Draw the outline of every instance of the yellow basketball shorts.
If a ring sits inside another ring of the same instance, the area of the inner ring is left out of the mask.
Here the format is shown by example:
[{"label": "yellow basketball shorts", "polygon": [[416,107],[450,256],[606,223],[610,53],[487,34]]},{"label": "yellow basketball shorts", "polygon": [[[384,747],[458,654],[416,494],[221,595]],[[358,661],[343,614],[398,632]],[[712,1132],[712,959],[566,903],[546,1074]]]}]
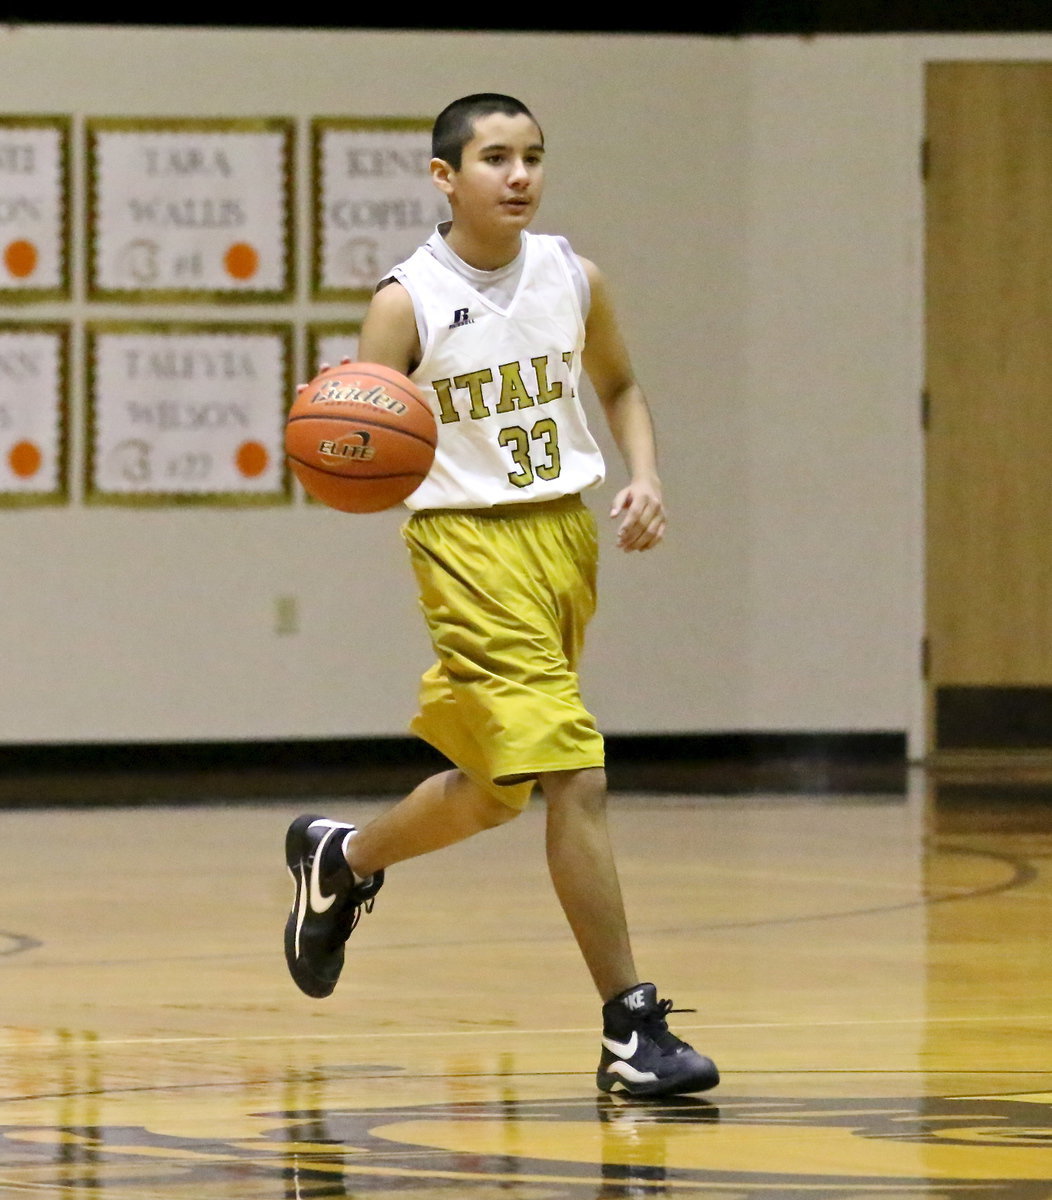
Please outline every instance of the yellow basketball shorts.
[{"label": "yellow basketball shorts", "polygon": [[578,673],[586,626],[595,612],[598,548],[595,517],[578,495],[556,500],[478,510],[431,510],[412,514],[402,530],[418,585],[421,606],[438,660],[421,678],[419,706],[410,728],[499,800],[513,808],[525,808],[539,773],[603,766],[604,741],[581,698]]}]

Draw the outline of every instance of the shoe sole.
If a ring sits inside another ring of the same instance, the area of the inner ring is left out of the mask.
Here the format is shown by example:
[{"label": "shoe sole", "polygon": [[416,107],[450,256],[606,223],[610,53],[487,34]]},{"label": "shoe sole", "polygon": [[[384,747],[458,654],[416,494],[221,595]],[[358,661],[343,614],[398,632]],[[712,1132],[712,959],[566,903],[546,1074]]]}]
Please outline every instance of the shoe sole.
[{"label": "shoe sole", "polygon": [[656,1080],[652,1082],[638,1083],[625,1080],[621,1075],[599,1071],[596,1076],[596,1083],[599,1090],[608,1093],[624,1094],[635,1097],[654,1097],[679,1095],[706,1091],[716,1086],[721,1081],[718,1070],[713,1063],[711,1071],[697,1072],[683,1076]]}]

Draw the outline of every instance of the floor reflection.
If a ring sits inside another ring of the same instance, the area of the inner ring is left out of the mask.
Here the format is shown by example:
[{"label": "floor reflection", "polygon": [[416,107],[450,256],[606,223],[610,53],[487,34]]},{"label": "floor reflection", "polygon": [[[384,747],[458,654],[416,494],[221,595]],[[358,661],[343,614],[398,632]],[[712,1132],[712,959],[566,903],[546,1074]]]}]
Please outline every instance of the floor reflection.
[{"label": "floor reflection", "polygon": [[596,1194],[595,1200],[634,1200],[638,1197],[671,1195],[668,1183],[669,1166],[666,1145],[669,1124],[689,1123],[714,1124],[719,1121],[720,1111],[718,1105],[704,1099],[689,1097],[675,1097],[657,1101],[641,1101],[612,1096],[600,1096],[597,1100],[597,1114],[602,1132],[601,1145],[601,1170],[603,1185]]}]

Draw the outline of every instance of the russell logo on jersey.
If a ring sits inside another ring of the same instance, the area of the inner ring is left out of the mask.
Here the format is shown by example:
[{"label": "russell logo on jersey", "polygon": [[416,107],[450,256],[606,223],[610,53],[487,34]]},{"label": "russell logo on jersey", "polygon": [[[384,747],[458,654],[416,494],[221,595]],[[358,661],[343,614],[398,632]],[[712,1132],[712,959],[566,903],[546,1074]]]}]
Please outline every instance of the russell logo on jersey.
[{"label": "russell logo on jersey", "polygon": [[474,319],[470,317],[468,308],[460,308],[455,310],[453,320],[448,328],[453,329],[469,325],[474,323]]}]

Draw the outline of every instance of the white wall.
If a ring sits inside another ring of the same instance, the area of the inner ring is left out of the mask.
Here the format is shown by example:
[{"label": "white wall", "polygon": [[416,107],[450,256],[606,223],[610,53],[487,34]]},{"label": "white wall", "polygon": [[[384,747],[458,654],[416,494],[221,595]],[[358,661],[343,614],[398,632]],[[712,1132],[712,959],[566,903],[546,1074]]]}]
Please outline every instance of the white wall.
[{"label": "white wall", "polygon": [[1052,56],[1052,36],[902,36],[747,39],[749,99],[745,125],[750,165],[747,188],[745,431],[748,516],[739,532],[750,548],[748,612],[742,671],[750,686],[740,719],[743,728],[899,728],[908,731],[912,756],[924,753],[923,687],[919,674],[919,648],[924,626],[924,458],[919,399],[924,385],[924,197],[920,170],[926,62],[948,59],[1046,59]]},{"label": "white wall", "polygon": [[[641,378],[655,406],[673,523],[665,547],[645,556],[617,556],[607,533],[600,603],[585,670],[586,691],[607,733],[905,729],[920,750],[920,692],[916,663],[922,620],[922,446],[917,414],[923,371],[923,200],[917,164],[926,58],[1048,56],[1052,40],[1040,37],[709,38],[31,26],[0,31],[0,112],[70,113],[76,118],[75,203],[81,204],[80,120],[92,116],[286,115],[300,118],[300,245],[307,245],[306,130],[311,115],[428,115],[467,90],[512,90],[535,109],[548,136],[548,191],[537,229],[561,231],[609,273]],[[81,506],[78,474],[69,508],[0,511],[0,646],[5,697],[0,742],[317,737],[402,733],[412,712],[417,672],[430,661],[393,513],[360,518],[309,508],[123,510]],[[15,318],[215,317],[205,308],[147,309],[85,303],[78,259],[73,305],[20,305]],[[361,310],[309,303],[304,280],[296,304],[241,306],[224,320],[350,319]],[[301,632],[275,633],[275,601],[297,597]],[[593,500],[602,519],[621,478],[613,451],[609,484]],[[74,425],[73,463],[82,463],[81,431]],[[75,374],[74,403],[79,414],[83,382]]]},{"label": "white wall", "polygon": [[746,48],[751,93],[746,123],[749,156],[746,343],[748,519],[742,533],[750,548],[749,607],[745,673],[751,682],[745,723],[750,727],[910,726],[910,697],[919,683],[920,597],[915,574],[920,545],[922,459],[919,408],[922,374],[921,243],[918,105],[923,70],[902,39],[753,40]]}]

